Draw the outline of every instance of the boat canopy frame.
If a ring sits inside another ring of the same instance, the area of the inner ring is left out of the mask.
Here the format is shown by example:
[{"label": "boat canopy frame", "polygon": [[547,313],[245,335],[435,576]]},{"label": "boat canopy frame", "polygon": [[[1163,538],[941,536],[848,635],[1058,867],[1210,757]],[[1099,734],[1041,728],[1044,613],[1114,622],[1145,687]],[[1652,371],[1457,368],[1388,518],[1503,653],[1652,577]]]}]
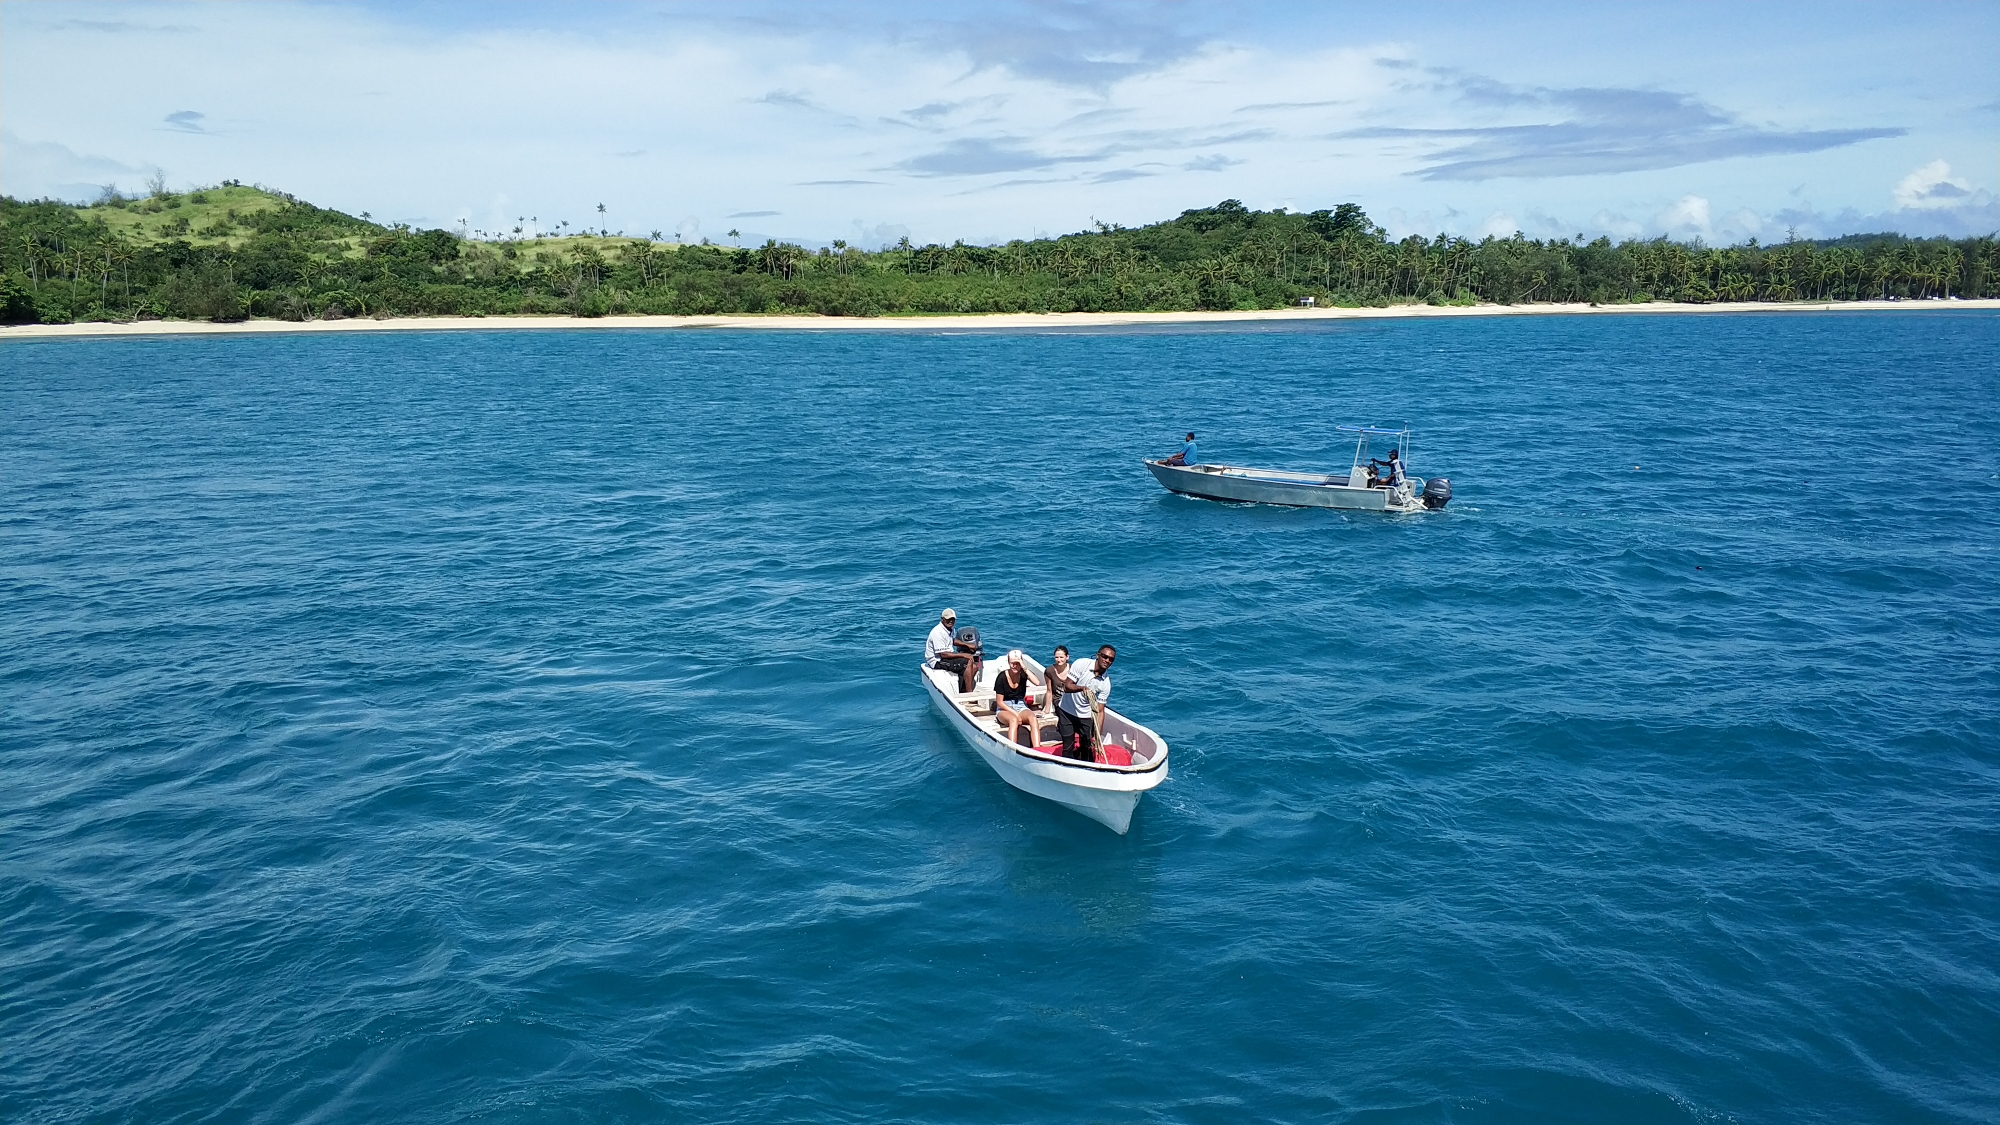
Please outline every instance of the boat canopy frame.
[{"label": "boat canopy frame", "polygon": [[1366,466],[1371,436],[1394,437],[1399,460],[1407,467],[1409,456],[1408,448],[1411,431],[1407,425],[1399,429],[1361,425],[1338,424],[1334,427],[1336,431],[1358,435],[1353,464],[1357,468]]}]

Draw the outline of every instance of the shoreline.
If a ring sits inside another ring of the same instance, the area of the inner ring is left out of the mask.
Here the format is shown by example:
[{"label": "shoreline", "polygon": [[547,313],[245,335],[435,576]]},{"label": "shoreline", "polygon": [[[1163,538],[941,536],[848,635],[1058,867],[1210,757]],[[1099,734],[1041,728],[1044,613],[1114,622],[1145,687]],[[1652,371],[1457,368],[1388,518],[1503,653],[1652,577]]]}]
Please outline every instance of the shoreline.
[{"label": "shoreline", "polygon": [[1913,301],[1652,303],[1623,305],[1558,304],[1446,306],[1410,305],[1358,308],[1297,308],[1238,311],[1070,313],[997,313],[890,316],[867,318],[788,314],[728,314],[703,316],[629,315],[588,318],[571,316],[417,317],[307,321],[255,320],[224,323],[170,320],[0,326],[0,340],[100,337],[391,331],[618,330],[750,329],[793,331],[1017,330],[1250,323],[1297,323],[1341,320],[1541,315],[1629,315],[2000,309],[2000,297],[1965,300]]}]

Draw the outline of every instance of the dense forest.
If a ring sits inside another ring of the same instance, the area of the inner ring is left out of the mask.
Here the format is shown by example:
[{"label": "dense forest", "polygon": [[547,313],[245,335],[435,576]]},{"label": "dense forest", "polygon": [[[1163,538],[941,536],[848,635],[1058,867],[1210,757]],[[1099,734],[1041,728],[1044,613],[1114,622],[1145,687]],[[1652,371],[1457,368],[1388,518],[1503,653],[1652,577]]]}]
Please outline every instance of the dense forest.
[{"label": "dense forest", "polygon": [[837,242],[817,249],[773,241],[751,248],[680,244],[600,232],[541,238],[411,229],[320,208],[287,195],[232,183],[197,191],[127,199],[110,192],[90,207],[0,197],[0,323],[162,318],[287,319],[436,315],[795,312],[847,316],[968,312],[1235,309],[1321,304],[1854,300],[2000,296],[2000,252],[1994,239],[1911,239],[1892,234],[1721,248],[1665,240],[1389,237],[1354,204],[1304,213],[1250,210],[1234,199],[1137,229],[1101,223],[1092,231],[995,246],[898,244],[870,251]]}]

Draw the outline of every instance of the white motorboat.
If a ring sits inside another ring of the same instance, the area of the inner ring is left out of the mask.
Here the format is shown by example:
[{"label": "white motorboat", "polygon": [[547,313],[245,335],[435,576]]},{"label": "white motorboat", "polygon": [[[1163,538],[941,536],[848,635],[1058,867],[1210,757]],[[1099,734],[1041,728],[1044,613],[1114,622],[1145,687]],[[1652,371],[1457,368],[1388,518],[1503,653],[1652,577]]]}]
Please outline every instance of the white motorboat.
[{"label": "white motorboat", "polygon": [[[994,715],[994,695],[988,686],[970,693],[959,693],[956,673],[921,667],[923,684],[934,705],[1003,780],[1022,791],[1052,800],[1125,834],[1139,798],[1168,777],[1168,745],[1157,733],[1106,707],[1097,762],[1083,762],[1054,754],[1052,742],[1035,749],[1009,740]],[[1024,667],[1030,676],[1030,702],[1042,701],[1047,690],[1042,664],[1024,656]],[[988,683],[999,666],[988,662],[985,675]],[[1054,737],[1046,726],[1041,737]]]},{"label": "white motorboat", "polygon": [[1160,459],[1143,462],[1160,483],[1173,492],[1205,499],[1292,506],[1409,513],[1443,508],[1451,499],[1451,485],[1446,478],[1421,479],[1407,476],[1403,484],[1391,488],[1376,476],[1368,455],[1370,437],[1394,437],[1399,459],[1407,464],[1409,431],[1343,425],[1335,428],[1358,436],[1352,469],[1336,474],[1297,472],[1216,464],[1174,465]]}]

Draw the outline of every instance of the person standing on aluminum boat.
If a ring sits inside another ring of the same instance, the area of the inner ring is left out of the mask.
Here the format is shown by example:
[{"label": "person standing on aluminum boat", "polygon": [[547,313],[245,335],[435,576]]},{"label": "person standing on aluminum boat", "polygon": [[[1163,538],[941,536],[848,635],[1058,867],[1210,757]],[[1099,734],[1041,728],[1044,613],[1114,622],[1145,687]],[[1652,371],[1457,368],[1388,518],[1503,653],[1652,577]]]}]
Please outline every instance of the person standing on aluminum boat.
[{"label": "person standing on aluminum boat", "polygon": [[1073,664],[1051,681],[1064,692],[1058,704],[1058,738],[1063,756],[1085,762],[1095,761],[1104,708],[1108,701],[1112,686],[1108,673],[1115,658],[1115,649],[1110,644],[1099,647],[1092,665]]},{"label": "person standing on aluminum boat", "polygon": [[1386,463],[1371,458],[1370,463],[1371,474],[1377,466],[1382,466],[1385,471],[1379,475],[1375,481],[1371,483],[1371,487],[1395,488],[1405,483],[1405,473],[1397,450],[1391,448]]}]

